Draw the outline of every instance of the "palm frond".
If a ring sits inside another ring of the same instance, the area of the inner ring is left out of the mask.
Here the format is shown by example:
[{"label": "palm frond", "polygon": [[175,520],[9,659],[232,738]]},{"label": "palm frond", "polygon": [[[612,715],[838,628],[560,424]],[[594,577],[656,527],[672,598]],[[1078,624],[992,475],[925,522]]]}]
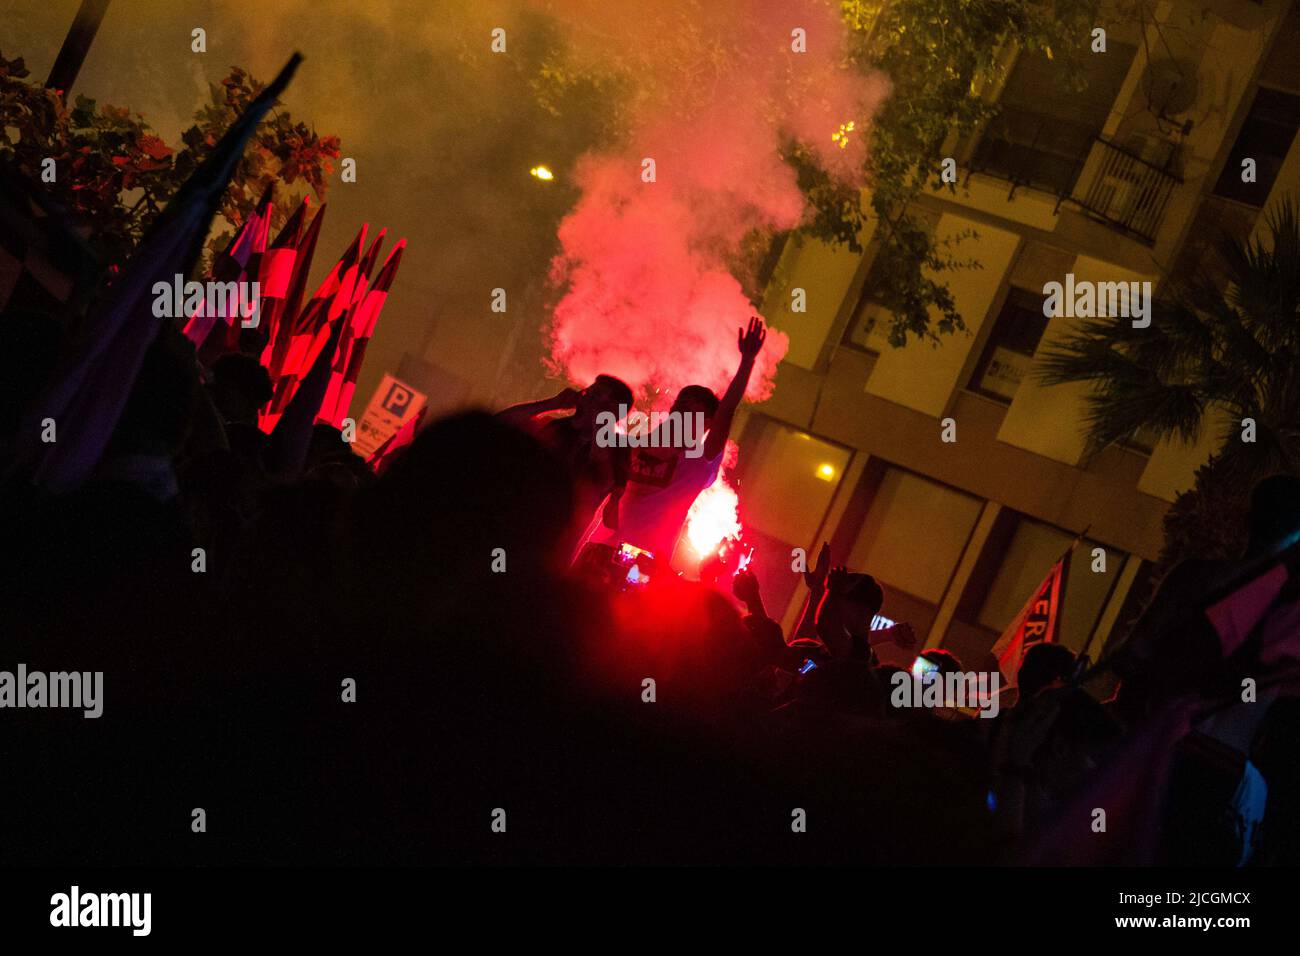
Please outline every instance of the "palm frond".
[{"label": "palm frond", "polygon": [[1289,197],[1268,211],[1266,239],[1241,242],[1225,236],[1218,246],[1229,281],[1227,288],[1214,287],[1204,278],[1178,290],[1171,300],[1157,304],[1150,327],[1137,329],[1124,319],[1087,320],[1039,354],[1034,375],[1045,384],[1087,383],[1093,386],[1086,401],[1085,437],[1091,451],[1130,439],[1138,430],[1194,442],[1212,406],[1225,407],[1234,418],[1256,417],[1260,426],[1258,446],[1241,453],[1256,463],[1285,460],[1297,447],[1291,435],[1300,430],[1300,280],[1300,217]]}]

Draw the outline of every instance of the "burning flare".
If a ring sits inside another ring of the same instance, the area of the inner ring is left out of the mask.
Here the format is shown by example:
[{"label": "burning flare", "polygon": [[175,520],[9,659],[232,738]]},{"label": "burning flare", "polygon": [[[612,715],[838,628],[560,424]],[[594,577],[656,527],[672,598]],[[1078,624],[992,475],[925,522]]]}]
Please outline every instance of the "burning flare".
[{"label": "burning flare", "polygon": [[725,541],[739,539],[742,530],[738,514],[739,501],[737,492],[726,478],[727,469],[733,466],[738,457],[738,447],[734,441],[728,441],[723,465],[712,485],[699,494],[688,513],[686,521],[686,540],[697,559],[703,560],[716,553]]}]

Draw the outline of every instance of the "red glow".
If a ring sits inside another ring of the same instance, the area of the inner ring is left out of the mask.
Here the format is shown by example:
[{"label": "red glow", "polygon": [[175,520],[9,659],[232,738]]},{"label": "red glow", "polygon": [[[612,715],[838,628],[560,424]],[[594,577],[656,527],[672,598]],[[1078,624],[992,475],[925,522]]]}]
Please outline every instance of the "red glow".
[{"label": "red glow", "polygon": [[694,555],[701,560],[715,554],[725,542],[737,540],[742,530],[738,513],[739,503],[738,494],[728,481],[726,475],[729,468],[733,467],[738,455],[738,449],[735,441],[728,441],[724,464],[713,484],[699,495],[688,513],[686,521],[686,540]]},{"label": "red glow", "polygon": [[[691,30],[657,16],[628,17],[618,5],[585,0],[557,0],[547,8],[568,25],[571,55],[636,76],[636,93],[628,104],[627,139],[582,156],[571,177],[583,194],[558,230],[561,249],[553,264],[553,277],[566,291],[553,313],[549,342],[552,369],[581,386],[602,372],[618,376],[662,408],[681,387],[698,383],[722,392],[736,369],[736,331],[756,311],[732,272],[743,241],[756,230],[768,234],[797,227],[808,212],[793,169],[782,159],[781,146],[792,138],[815,150],[826,167],[851,186],[861,186],[867,125],[889,89],[885,78],[864,76],[844,69],[845,28],[836,5],[815,0],[715,0],[691,8]],[[758,360],[745,397],[758,402],[770,397],[777,365],[788,349],[788,337],[774,328]],[[807,28],[807,51],[791,51],[791,25]],[[840,141],[831,139],[850,120],[856,131]],[[646,161],[654,160],[654,180],[648,178]]]}]

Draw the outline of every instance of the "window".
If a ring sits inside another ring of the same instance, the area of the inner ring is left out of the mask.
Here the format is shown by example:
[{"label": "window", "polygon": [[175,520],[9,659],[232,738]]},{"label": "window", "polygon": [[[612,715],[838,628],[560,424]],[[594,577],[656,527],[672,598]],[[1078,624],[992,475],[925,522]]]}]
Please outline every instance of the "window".
[{"label": "window", "polygon": [[763,419],[754,421],[755,428],[747,429],[740,460],[744,481],[740,493],[743,523],[770,536],[805,548],[815,536],[851,457],[848,450],[774,421]]},{"label": "window", "polygon": [[1009,403],[1014,397],[1020,383],[1032,365],[1034,355],[1046,329],[1048,320],[1043,311],[1043,295],[1039,292],[1011,287],[991,332],[986,346],[971,381],[971,389],[989,397]]},{"label": "window", "polygon": [[[1214,190],[1213,194],[1257,207],[1263,206],[1300,126],[1300,98],[1280,91],[1260,87]],[[1250,184],[1242,181],[1242,161],[1248,157],[1256,162],[1256,181]]]},{"label": "window", "polygon": [[1155,429],[1149,426],[1142,426],[1128,439],[1120,443],[1124,449],[1140,454],[1150,456],[1159,442],[1159,436]]},{"label": "window", "polygon": [[[831,543],[836,553],[846,553],[849,569],[874,575],[885,595],[882,613],[891,620],[908,622],[923,641],[933,622],[983,507],[984,500],[875,458],[867,464],[860,487]],[[876,650],[883,662],[909,666],[915,651],[884,645]]]},{"label": "window", "polygon": [[[1000,563],[974,622],[991,632],[999,634],[1009,625],[1056,561],[1072,543],[1073,535],[1047,524],[1021,516],[1004,551],[1000,552]],[[1085,538],[1073,552],[1066,582],[1060,624],[1060,643],[1077,652],[1083,648],[1110,593],[1126,555],[1113,549],[1106,549],[1105,572],[1092,570],[1092,549],[1102,546]]]},{"label": "window", "polygon": [[1231,280],[1221,254],[1220,241],[1224,234],[1244,243],[1250,236],[1260,213],[1257,209],[1208,194],[1200,204],[1192,225],[1171,270],[1169,286],[1177,288],[1203,279],[1218,288],[1227,288]]},{"label": "window", "polygon": [[791,573],[792,548],[813,548],[808,561],[816,560],[816,537],[842,478],[851,461],[851,451],[760,415],[751,415],[740,443],[738,494],[744,544],[754,549],[752,568],[759,579],[766,606],[776,617],[803,586],[801,576]]},{"label": "window", "polygon": [[869,297],[864,297],[860,302],[846,330],[845,343],[870,353],[877,354],[889,347],[889,331],[892,325],[893,317],[883,304]]},{"label": "window", "polygon": [[888,467],[872,497],[865,519],[849,556],[848,566],[871,574],[881,581],[933,605],[939,604],[980,512],[983,500],[902,469]]},{"label": "window", "polygon": [[[885,304],[897,281],[890,267],[890,257],[885,247],[878,240],[866,254],[871,257],[871,263],[859,297],[842,339],[843,344],[877,355],[891,347],[889,338],[896,319]],[[941,217],[937,210],[914,207],[908,210],[917,224],[933,235]]]},{"label": "window", "polygon": [[971,168],[1061,195],[1070,194],[1091,148],[1093,139],[1101,133],[1137,48],[1112,40],[1106,54],[1084,57],[1082,65],[1087,86],[1077,93],[1060,87],[1058,66],[1041,53],[1026,51],[1018,57],[1000,100],[1000,113],[987,128],[971,160]]},{"label": "window", "polygon": [[[941,644],[969,666],[984,666],[991,648],[1040,586],[1050,569],[1072,544],[1075,536],[1064,530],[1004,508],[997,519],[964,588]],[[1105,547],[1085,537],[1072,552],[1062,599],[1059,642],[1077,652],[1082,650],[1096,626],[1128,556],[1117,549],[1105,548],[1105,570],[1094,571],[1093,548]],[[1088,651],[1095,658],[1101,646],[1094,644]]]}]

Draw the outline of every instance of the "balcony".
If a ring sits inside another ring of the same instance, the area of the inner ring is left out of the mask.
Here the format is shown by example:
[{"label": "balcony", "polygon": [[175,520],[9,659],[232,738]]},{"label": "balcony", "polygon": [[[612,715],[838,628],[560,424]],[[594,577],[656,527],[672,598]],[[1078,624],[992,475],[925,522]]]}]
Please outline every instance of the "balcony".
[{"label": "balcony", "polygon": [[969,159],[969,171],[991,175],[1011,183],[1008,199],[1021,187],[1029,187],[1063,197],[1070,193],[1087,157],[1095,130],[1060,118],[1019,109],[1005,109],[990,121]]},{"label": "balcony", "polygon": [[1058,207],[1066,201],[1089,217],[1149,245],[1154,243],[1172,193],[1183,180],[1170,171],[1177,149],[1164,141],[1150,141],[1151,152],[1165,154],[1160,165],[1138,152],[1105,139],[1084,126],[1056,117],[1019,110],[1006,110],[989,124],[969,159],[969,172],[991,175],[1010,182],[1009,200],[1021,186],[1056,195]]},{"label": "balcony", "polygon": [[1148,244],[1154,244],[1171,195],[1183,181],[1169,170],[1174,153],[1172,148],[1167,149],[1167,157],[1162,165],[1156,165],[1139,154],[1100,137],[1095,137],[1088,173],[1067,198],[1084,213]]}]

